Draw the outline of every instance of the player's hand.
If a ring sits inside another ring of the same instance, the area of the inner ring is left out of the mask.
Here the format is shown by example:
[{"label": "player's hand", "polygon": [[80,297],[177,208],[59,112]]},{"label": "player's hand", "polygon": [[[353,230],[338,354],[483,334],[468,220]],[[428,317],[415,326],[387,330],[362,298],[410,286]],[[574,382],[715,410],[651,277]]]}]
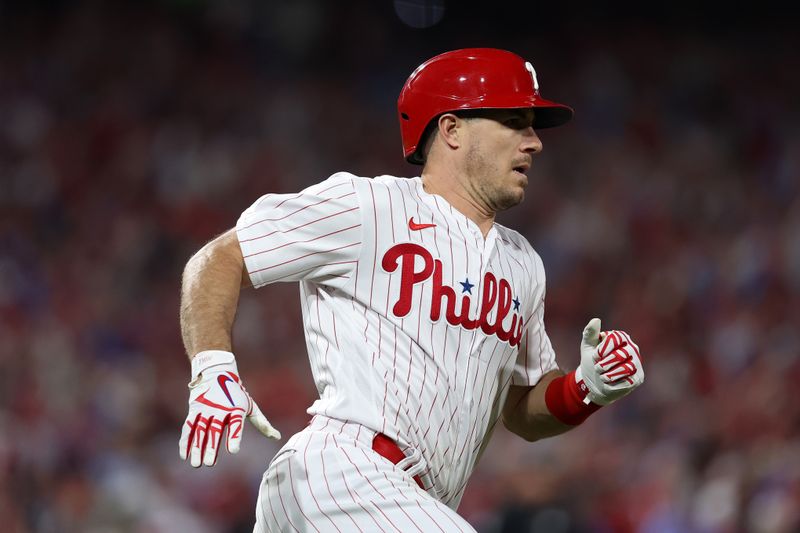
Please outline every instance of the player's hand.
[{"label": "player's hand", "polygon": [[239,376],[234,356],[230,352],[211,351],[198,353],[193,360],[193,378],[189,385],[190,393],[188,415],[183,427],[179,443],[179,454],[184,461],[189,457],[192,467],[212,466],[216,463],[220,443],[224,433],[226,446],[229,452],[234,454],[239,451],[246,417],[262,434],[269,438],[278,439],[282,436],[269,422],[247,392]]},{"label": "player's hand", "polygon": [[592,318],[584,330],[581,345],[581,364],[574,374],[579,387],[588,389],[586,400],[599,405],[607,405],[628,394],[644,382],[644,372],[639,348],[625,331],[616,331],[600,332],[601,322],[599,318]]}]

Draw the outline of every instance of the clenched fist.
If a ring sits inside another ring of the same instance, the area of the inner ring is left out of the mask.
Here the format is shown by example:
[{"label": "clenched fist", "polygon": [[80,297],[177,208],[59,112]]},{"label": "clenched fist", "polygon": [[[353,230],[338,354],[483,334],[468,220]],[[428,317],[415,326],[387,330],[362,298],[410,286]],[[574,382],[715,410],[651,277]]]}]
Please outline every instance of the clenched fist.
[{"label": "clenched fist", "polygon": [[584,402],[590,401],[598,405],[607,405],[628,394],[644,382],[644,372],[639,348],[625,331],[616,331],[600,332],[601,322],[599,318],[592,318],[584,330],[581,345],[581,362],[575,373],[576,382],[583,392],[587,392]]}]

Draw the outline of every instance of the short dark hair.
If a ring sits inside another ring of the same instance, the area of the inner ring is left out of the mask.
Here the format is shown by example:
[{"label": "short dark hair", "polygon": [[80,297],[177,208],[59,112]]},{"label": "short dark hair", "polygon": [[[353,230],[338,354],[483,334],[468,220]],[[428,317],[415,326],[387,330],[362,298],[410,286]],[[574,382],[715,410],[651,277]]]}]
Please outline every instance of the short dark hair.
[{"label": "short dark hair", "polygon": [[412,157],[420,163],[424,164],[426,160],[432,144],[428,142],[433,138],[433,134],[438,127],[438,121],[441,116],[445,114],[452,114],[464,120],[468,120],[485,115],[485,109],[466,109],[462,110],[447,111],[436,116],[429,122],[420,138],[417,149]]}]

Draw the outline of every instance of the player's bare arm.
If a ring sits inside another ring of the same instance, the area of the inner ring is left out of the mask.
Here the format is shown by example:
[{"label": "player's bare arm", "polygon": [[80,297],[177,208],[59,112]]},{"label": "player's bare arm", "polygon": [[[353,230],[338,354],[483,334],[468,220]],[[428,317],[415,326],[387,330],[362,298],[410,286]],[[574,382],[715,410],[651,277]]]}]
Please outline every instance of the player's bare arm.
[{"label": "player's bare arm", "polygon": [[576,427],[562,422],[553,416],[547,408],[545,398],[545,393],[550,383],[555,379],[565,374],[561,371],[555,370],[544,374],[536,386],[511,386],[505,404],[502,416],[504,424],[509,430],[530,442],[558,435]]},{"label": "player's bare arm", "polygon": [[235,230],[229,230],[208,243],[189,260],[184,270],[181,296],[180,319],[183,341],[192,366],[192,378],[190,382],[189,412],[183,427],[179,444],[179,453],[182,459],[189,459],[192,466],[213,466],[216,462],[220,445],[224,436],[228,452],[237,453],[240,446],[246,417],[262,434],[270,438],[280,438],[280,433],[272,427],[245,389],[239,374],[232,348],[231,333],[238,305],[240,288],[250,283]]},{"label": "player's bare arm", "polygon": [[204,350],[231,350],[231,332],[239,299],[240,287],[250,285],[249,277],[244,267],[244,262],[235,230],[231,229],[209,242],[188,261],[183,274],[180,313],[180,321],[183,340],[189,359],[193,358],[195,354]]}]

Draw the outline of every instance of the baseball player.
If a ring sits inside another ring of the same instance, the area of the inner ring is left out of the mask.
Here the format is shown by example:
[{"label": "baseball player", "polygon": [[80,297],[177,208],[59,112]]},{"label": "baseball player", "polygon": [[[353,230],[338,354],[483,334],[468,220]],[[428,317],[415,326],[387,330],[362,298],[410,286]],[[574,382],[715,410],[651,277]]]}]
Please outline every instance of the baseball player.
[{"label": "baseball player", "polygon": [[179,441],[180,455],[194,466],[214,466],[222,442],[232,454],[239,450],[246,419],[269,438],[281,438],[246,391],[232,352],[231,332],[241,287],[259,287],[282,280],[300,283],[303,321],[310,362],[319,397],[308,410],[312,417],[307,427],[290,438],[269,464],[260,485],[254,532],[475,531],[456,511],[470,476],[498,421],[528,441],[560,434],[581,424],[591,413],[631,392],[644,381],[642,362],[638,347],[624,331],[601,332],[600,319],[591,319],[582,334],[579,368],[566,374],[560,371],[544,326],[545,271],[541,259],[522,235],[494,222],[496,213],[522,202],[530,168],[543,146],[535,130],[565,124],[574,114],[569,107],[542,98],[534,67],[518,55],[498,49],[467,49],[448,52],[426,61],[411,74],[399,95],[398,108],[404,152],[408,162],[423,165],[421,176],[407,179],[387,175],[364,179],[342,171],[296,194],[266,194],[243,212],[234,228],[212,240],[188,261],[183,278],[180,325],[192,368],[188,415]]}]

